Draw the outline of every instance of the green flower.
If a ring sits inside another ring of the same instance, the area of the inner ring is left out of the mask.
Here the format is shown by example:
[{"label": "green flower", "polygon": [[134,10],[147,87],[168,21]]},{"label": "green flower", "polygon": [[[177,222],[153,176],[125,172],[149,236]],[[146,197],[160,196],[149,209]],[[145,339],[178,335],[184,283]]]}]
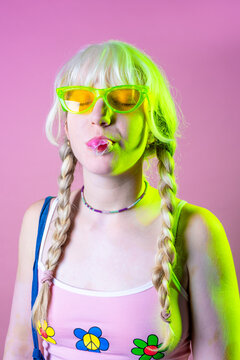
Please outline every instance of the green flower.
[{"label": "green flower", "polygon": [[140,339],[134,339],[133,342],[137,347],[131,349],[132,354],[139,355],[139,360],[150,360],[151,358],[156,359],[160,359],[164,357],[166,355],[162,352],[165,352],[168,348],[168,347],[160,350],[162,343],[158,344],[158,338],[156,335],[152,334],[148,336],[147,343],[144,340]]}]

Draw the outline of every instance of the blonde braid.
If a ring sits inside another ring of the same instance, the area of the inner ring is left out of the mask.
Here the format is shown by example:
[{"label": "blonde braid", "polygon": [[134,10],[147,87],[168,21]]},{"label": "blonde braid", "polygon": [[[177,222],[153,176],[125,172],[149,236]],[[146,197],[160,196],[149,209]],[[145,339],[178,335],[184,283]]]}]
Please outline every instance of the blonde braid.
[{"label": "blonde braid", "polygon": [[[45,266],[46,270],[54,271],[56,268],[62,252],[62,248],[67,239],[67,235],[71,222],[70,217],[71,211],[70,198],[71,190],[71,185],[74,179],[74,173],[77,161],[77,160],[72,151],[69,141],[66,138],[59,152],[62,162],[61,173],[58,179],[59,187],[57,209],[57,217],[55,220],[55,231],[52,240],[52,244],[48,251],[48,258],[46,261]],[[42,284],[32,310],[32,317],[33,325],[37,328],[38,320],[42,324],[47,318],[48,303],[50,302],[51,290],[47,281]]]},{"label": "blonde braid", "polygon": [[171,317],[169,295],[169,285],[171,278],[171,274],[172,268],[175,264],[176,260],[176,252],[173,240],[172,228],[174,219],[173,215],[176,205],[176,197],[177,187],[174,175],[174,160],[170,149],[168,149],[166,144],[162,144],[160,145],[156,145],[156,155],[158,159],[158,169],[160,177],[158,188],[161,200],[161,215],[163,220],[162,231],[157,240],[158,251],[155,257],[155,266],[153,269],[152,281],[158,293],[161,307],[162,309],[161,316],[164,321],[169,324],[167,330],[167,334],[164,338],[162,348],[166,348],[170,346],[172,336],[173,332],[170,325],[171,322],[170,315]]}]

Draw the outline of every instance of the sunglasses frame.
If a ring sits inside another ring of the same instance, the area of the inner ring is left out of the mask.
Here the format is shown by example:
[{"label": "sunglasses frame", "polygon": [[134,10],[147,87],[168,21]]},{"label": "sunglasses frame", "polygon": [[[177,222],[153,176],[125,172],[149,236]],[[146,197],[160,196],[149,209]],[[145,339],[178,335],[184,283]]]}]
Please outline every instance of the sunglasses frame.
[{"label": "sunglasses frame", "polygon": [[[149,103],[149,99],[147,94],[149,89],[150,88],[144,85],[119,85],[121,86],[116,86],[104,89],[100,89],[84,86],[66,86],[60,87],[56,89],[57,95],[61,104],[63,111],[72,113],[77,114],[81,114],[89,111],[94,106],[96,102],[99,98],[103,98],[104,101],[107,106],[113,111],[119,113],[128,113],[133,111],[137,109],[143,102],[146,97]],[[134,107],[132,109],[124,111],[117,110],[112,107],[109,103],[107,99],[107,96],[111,91],[120,89],[122,88],[131,89],[135,89],[139,91],[140,92],[140,96],[138,101]],[[66,104],[64,98],[64,93],[69,90],[73,90],[76,89],[81,89],[90,91],[94,93],[95,97],[91,105],[86,109],[80,112],[75,112],[69,109]]]}]

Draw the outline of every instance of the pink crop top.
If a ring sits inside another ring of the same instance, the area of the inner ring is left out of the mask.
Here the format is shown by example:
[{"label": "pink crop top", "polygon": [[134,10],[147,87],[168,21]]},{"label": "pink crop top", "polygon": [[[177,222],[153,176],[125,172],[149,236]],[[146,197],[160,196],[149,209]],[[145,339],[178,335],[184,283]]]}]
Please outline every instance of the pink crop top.
[{"label": "pink crop top", "polygon": [[[128,290],[113,292],[97,291],[77,288],[64,283],[54,277],[52,288],[52,296],[48,310],[48,322],[39,325],[38,332],[38,337],[44,347],[44,360],[74,360],[78,359],[85,360],[146,360],[163,358],[167,360],[187,360],[191,352],[190,346],[188,297],[186,292],[182,287],[178,302],[180,314],[180,321],[182,329],[182,334],[177,346],[169,355],[161,351],[159,332],[164,323],[160,317],[159,301],[156,290],[151,281],[141,286]],[[41,244],[38,265],[38,286],[41,287],[41,280],[45,265],[41,262],[43,249],[51,219],[58,201],[56,197],[49,210]]]}]

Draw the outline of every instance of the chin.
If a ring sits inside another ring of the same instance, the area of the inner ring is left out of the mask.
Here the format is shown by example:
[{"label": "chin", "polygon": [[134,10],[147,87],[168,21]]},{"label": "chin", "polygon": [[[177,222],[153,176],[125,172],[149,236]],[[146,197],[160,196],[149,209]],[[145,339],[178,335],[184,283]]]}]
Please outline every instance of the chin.
[{"label": "chin", "polygon": [[83,168],[84,171],[84,168],[87,172],[92,173],[99,175],[111,175],[113,171],[113,168],[109,162],[104,164],[98,160],[94,159],[95,160],[90,159],[89,160],[86,164],[86,160],[82,163],[81,164]]}]

